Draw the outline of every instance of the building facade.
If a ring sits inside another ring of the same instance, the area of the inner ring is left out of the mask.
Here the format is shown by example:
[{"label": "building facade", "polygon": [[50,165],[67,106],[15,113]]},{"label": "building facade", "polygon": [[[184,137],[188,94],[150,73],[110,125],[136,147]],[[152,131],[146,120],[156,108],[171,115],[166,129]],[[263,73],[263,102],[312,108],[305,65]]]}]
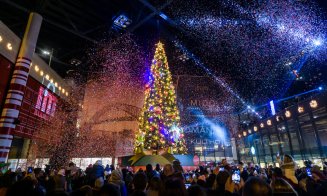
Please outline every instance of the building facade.
[{"label": "building facade", "polygon": [[[35,52],[32,59],[32,64],[30,68],[26,86],[24,90],[24,94],[18,117],[14,122],[16,126],[13,132],[13,138],[8,158],[8,162],[12,162],[15,165],[26,163],[28,156],[30,156],[31,147],[33,146],[33,139],[37,138],[43,140],[51,140],[53,141],[59,138],[55,134],[43,132],[41,131],[42,127],[48,126],[53,118],[56,116],[56,111],[58,104],[65,101],[70,96],[71,88],[55,71],[50,68],[48,64],[41,59]],[[4,24],[0,20],[0,93],[0,111],[2,112],[9,86],[10,81],[13,73],[16,59],[21,43],[21,39],[17,36]]]},{"label": "building facade", "polygon": [[238,159],[247,162],[254,162],[263,166],[272,165],[276,164],[276,159],[278,155],[288,154],[293,156],[295,160],[302,167],[305,160],[310,160],[317,164],[321,164],[326,159],[327,153],[327,99],[326,94],[319,94],[297,104],[287,108],[279,112],[267,119],[261,121],[245,130],[239,132],[236,137]]}]

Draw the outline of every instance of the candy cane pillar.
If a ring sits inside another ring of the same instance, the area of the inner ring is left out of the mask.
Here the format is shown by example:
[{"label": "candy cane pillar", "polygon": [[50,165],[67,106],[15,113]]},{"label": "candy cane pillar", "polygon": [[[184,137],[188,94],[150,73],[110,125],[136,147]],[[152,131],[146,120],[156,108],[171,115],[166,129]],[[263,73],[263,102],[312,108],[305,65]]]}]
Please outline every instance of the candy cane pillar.
[{"label": "candy cane pillar", "polygon": [[11,79],[9,88],[6,97],[5,103],[1,114],[0,121],[0,162],[6,162],[8,158],[9,150],[10,150],[13,137],[12,133],[16,126],[16,124],[19,114],[20,108],[24,94],[24,90],[26,86],[27,81],[32,57],[35,51],[36,44],[42,21],[42,17],[36,13],[30,13],[27,26],[20,47],[16,61],[13,74]]}]

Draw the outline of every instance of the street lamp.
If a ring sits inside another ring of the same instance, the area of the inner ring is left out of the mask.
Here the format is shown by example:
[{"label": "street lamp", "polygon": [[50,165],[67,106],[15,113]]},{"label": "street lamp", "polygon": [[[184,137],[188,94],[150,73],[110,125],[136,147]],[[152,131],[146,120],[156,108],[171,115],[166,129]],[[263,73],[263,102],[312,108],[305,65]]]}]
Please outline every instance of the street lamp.
[{"label": "street lamp", "polygon": [[49,56],[49,64],[48,62],[49,66],[50,67],[51,67],[51,63],[53,55],[53,49],[52,47],[51,51],[44,50],[42,51],[43,55]]}]

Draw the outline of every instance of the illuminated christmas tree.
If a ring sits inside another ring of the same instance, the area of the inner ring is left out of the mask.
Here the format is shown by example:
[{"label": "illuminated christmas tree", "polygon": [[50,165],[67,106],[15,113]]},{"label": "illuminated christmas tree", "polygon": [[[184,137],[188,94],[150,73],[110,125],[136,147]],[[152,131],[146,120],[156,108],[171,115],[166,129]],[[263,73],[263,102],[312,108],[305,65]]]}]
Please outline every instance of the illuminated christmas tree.
[{"label": "illuminated christmas tree", "polygon": [[149,81],[146,85],[145,94],[145,100],[141,115],[139,119],[139,129],[136,136],[135,149],[135,153],[143,152],[143,149],[151,151],[155,154],[162,150],[167,149],[169,153],[180,154],[185,154],[187,151],[185,143],[183,130],[180,127],[180,118],[177,106],[176,97],[171,74],[169,70],[167,59],[162,43],[160,41],[157,45],[154,57],[152,61],[151,70]]}]

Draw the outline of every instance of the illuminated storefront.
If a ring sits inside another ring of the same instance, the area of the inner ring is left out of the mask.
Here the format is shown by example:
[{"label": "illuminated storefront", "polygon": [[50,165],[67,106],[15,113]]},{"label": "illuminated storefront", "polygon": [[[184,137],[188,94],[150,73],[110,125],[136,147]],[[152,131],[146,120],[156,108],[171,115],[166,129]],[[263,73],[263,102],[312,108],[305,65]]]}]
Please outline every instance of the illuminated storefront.
[{"label": "illuminated storefront", "polygon": [[[47,126],[56,113],[57,106],[60,102],[64,102],[66,98],[70,95],[70,88],[62,78],[54,71],[36,54],[34,54],[32,60],[32,64],[30,68],[26,86],[24,93],[23,99],[18,118],[14,121],[16,127],[12,134],[14,136],[10,149],[8,162],[12,162],[13,165],[20,166],[26,164],[26,158],[28,157],[32,138],[40,138],[46,140],[51,140],[58,137],[46,133],[40,132],[40,127]],[[2,111],[9,85],[10,80],[14,69],[14,64],[20,45],[20,39],[4,24],[0,21],[0,35],[2,39],[0,43],[0,107],[0,111]],[[40,164],[48,163],[43,159],[35,161]]]},{"label": "illuminated storefront", "polygon": [[[258,123],[239,133],[237,137],[237,143],[239,159],[248,162],[254,162],[263,165],[273,165],[276,161],[276,155],[291,154],[299,165],[303,166],[303,160],[311,160],[318,164],[327,157],[327,108],[326,103],[327,99],[325,94],[320,95],[309,99],[291,107],[285,109],[273,116]],[[251,153],[251,148],[255,148],[255,153]]]}]

